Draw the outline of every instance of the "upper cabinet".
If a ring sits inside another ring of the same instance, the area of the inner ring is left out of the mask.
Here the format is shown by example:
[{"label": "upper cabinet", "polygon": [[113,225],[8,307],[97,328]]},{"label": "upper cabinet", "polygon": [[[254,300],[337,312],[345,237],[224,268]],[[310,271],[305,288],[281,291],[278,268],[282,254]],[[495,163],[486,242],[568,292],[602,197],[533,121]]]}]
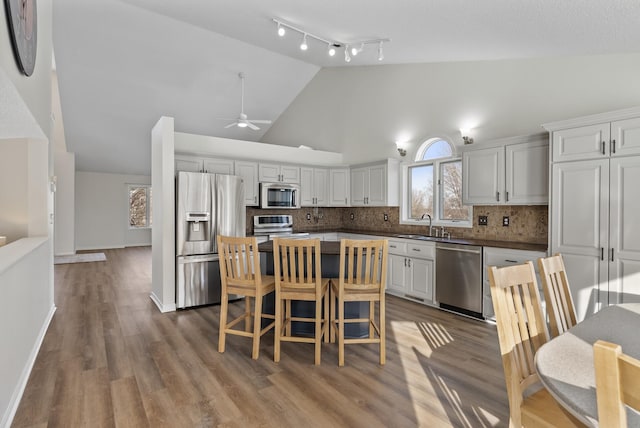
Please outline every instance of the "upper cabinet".
[{"label": "upper cabinet", "polygon": [[258,170],[258,165],[256,162],[246,161],[235,161],[235,169],[236,175],[240,176],[244,179],[245,195],[245,202],[247,206],[259,206],[259,193]]},{"label": "upper cabinet", "polygon": [[351,195],[351,206],[398,206],[399,165],[399,161],[393,159],[389,159],[383,163],[379,163],[368,165],[355,167],[351,169],[350,177]]},{"label": "upper cabinet", "polygon": [[497,205],[501,204],[516,205],[548,204],[548,179],[549,173],[548,150],[548,143],[543,140],[523,143],[509,144],[484,149],[472,150],[463,153],[463,203],[469,205]]},{"label": "upper cabinet", "polygon": [[259,163],[259,182],[279,182],[300,184],[300,167],[297,166]]},{"label": "upper cabinet", "polygon": [[219,174],[227,174],[234,175],[234,160],[211,158],[207,158],[184,155],[175,155],[175,171],[197,172]]},{"label": "upper cabinet", "polygon": [[328,194],[329,178],[328,169],[322,168],[301,167],[300,172],[301,202],[301,206],[327,206],[329,202]]},{"label": "upper cabinet", "polygon": [[329,197],[328,206],[349,206],[350,180],[350,172],[349,168],[333,168],[329,170]]},{"label": "upper cabinet", "polygon": [[571,161],[634,155],[640,154],[640,117],[621,120],[554,131],[552,135],[553,157],[553,162]]}]

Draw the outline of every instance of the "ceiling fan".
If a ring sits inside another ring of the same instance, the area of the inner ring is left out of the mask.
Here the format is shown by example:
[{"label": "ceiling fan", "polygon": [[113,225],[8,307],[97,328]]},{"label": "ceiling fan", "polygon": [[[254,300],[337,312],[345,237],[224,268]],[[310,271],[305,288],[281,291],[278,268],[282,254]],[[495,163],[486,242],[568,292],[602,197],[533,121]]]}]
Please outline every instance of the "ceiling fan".
[{"label": "ceiling fan", "polygon": [[235,119],[223,118],[217,118],[220,120],[234,120],[234,122],[229,124],[224,127],[225,129],[234,126],[241,128],[247,127],[253,130],[259,130],[260,128],[254,124],[256,123],[263,124],[270,124],[273,122],[270,120],[250,120],[244,112],[244,83],[245,75],[241,71],[238,75],[241,80],[241,111],[239,117]]}]

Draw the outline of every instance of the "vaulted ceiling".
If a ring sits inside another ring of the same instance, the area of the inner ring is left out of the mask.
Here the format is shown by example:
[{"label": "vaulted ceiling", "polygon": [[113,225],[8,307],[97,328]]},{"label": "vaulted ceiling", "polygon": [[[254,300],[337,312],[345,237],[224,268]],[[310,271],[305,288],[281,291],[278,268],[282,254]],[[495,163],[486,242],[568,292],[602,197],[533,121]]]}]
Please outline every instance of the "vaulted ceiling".
[{"label": "vaulted ceiling", "polygon": [[[480,140],[540,131],[540,122],[640,104],[640,55],[639,1],[631,0],[607,0],[583,2],[487,0],[482,2],[463,0],[368,0],[305,2],[290,0],[184,0],[179,2],[166,0],[57,0],[53,2],[54,46],[68,151],[76,153],[77,170],[150,175],[150,130],[160,116],[175,116],[176,131],[288,145],[309,145],[313,148],[348,153],[347,159],[393,155],[393,140],[404,138],[414,142],[427,135],[438,134],[457,138],[455,131],[466,123],[476,128]],[[391,38],[384,46],[384,61],[378,62],[376,46],[368,46],[347,65],[342,51],[330,58],[325,45],[310,38],[307,52],[298,49],[302,36],[290,30],[283,38],[277,37],[274,17],[328,40],[356,44],[361,40]],[[240,112],[240,72],[246,73],[244,109],[249,117],[275,121],[257,131],[224,127]]]}]

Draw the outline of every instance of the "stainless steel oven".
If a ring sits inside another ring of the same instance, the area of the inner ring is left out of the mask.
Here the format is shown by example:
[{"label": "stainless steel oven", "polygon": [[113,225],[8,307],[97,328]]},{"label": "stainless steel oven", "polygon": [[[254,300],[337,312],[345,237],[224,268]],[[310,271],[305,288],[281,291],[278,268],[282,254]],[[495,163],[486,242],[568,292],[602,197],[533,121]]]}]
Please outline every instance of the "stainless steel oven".
[{"label": "stainless steel oven", "polygon": [[264,209],[295,209],[300,208],[300,188],[297,184],[275,183],[260,183],[260,207]]}]

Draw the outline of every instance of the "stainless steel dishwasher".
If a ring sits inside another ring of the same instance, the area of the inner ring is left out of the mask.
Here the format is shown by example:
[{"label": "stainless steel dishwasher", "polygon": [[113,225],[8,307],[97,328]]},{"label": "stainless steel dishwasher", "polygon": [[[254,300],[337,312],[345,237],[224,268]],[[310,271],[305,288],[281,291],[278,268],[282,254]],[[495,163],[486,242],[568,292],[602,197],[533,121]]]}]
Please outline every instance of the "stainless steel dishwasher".
[{"label": "stainless steel dishwasher", "polygon": [[446,243],[436,243],[436,298],[441,308],[450,310],[478,318],[482,318],[482,247],[478,246]]}]

